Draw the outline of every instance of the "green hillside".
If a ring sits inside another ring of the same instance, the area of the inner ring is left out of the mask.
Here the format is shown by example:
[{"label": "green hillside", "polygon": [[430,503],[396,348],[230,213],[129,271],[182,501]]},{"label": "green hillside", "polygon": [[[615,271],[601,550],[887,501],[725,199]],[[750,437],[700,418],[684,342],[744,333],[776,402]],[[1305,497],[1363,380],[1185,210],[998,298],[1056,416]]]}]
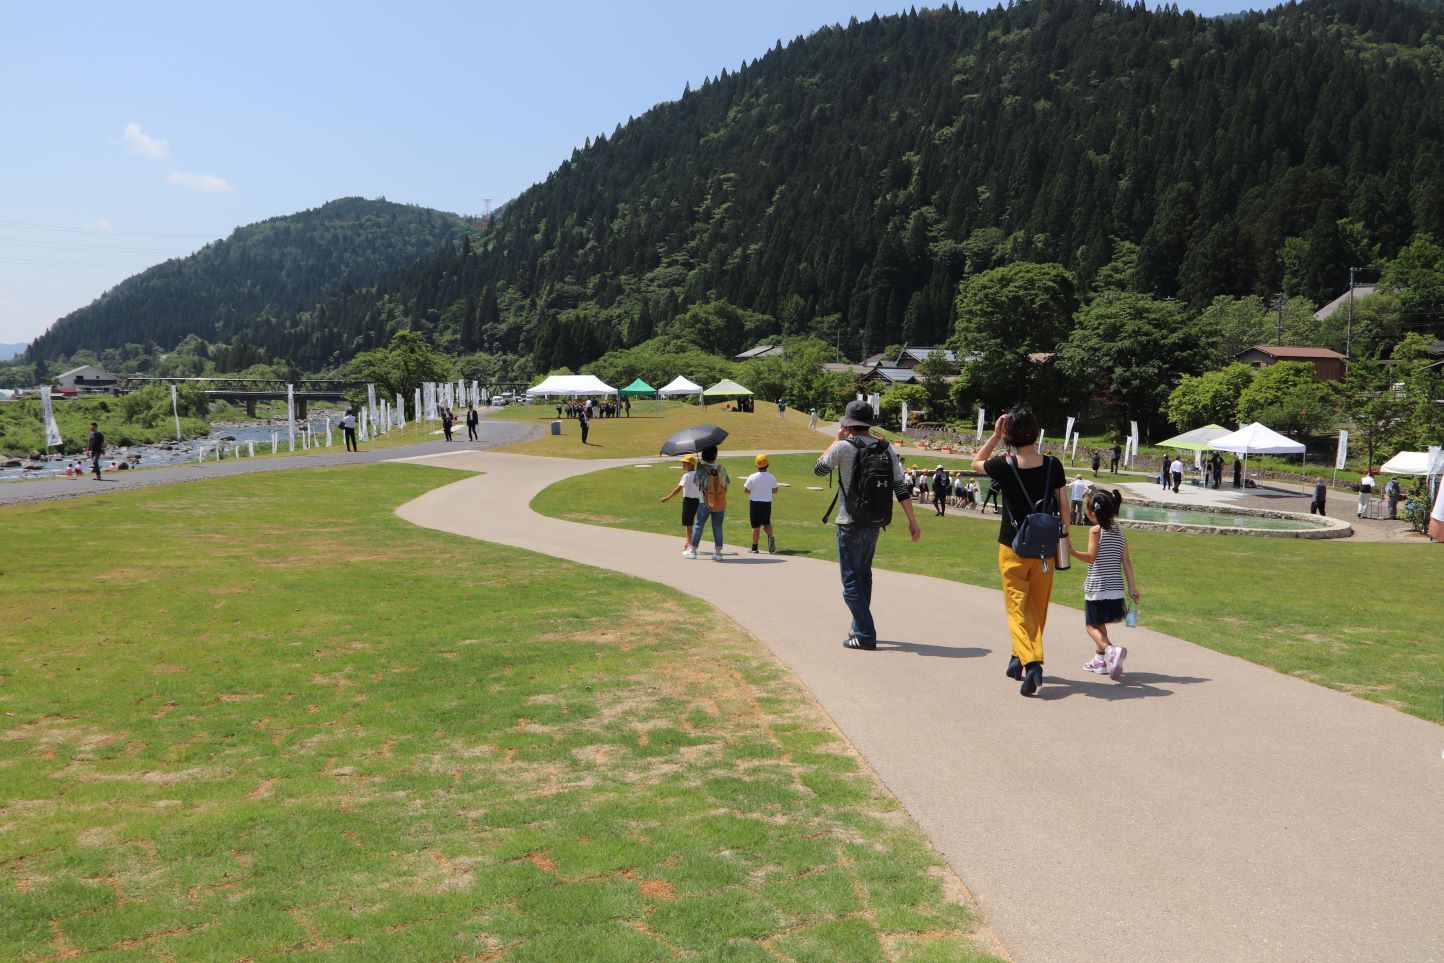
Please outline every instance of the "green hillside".
[{"label": "green hillside", "polygon": [[[284,357],[285,327],[298,312],[315,304],[328,289],[346,290],[370,284],[464,234],[468,225],[456,215],[414,206],[350,196],[310,210],[249,225],[187,257],[173,259],[126,280],[89,305],[61,319],[31,345],[29,357],[56,358],[83,348],[97,351],[130,343],[171,348],[193,333],[209,341],[245,343]],[[356,345],[337,346],[336,350],[355,351]]]}]

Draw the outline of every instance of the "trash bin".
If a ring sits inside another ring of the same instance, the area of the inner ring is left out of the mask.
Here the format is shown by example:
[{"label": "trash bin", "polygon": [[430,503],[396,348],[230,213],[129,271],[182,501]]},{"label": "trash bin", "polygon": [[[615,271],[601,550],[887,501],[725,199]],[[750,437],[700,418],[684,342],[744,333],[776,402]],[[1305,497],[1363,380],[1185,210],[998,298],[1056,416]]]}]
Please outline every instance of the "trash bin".
[{"label": "trash bin", "polygon": [[558,419],[551,422],[551,434],[560,436],[561,432],[562,421]]}]

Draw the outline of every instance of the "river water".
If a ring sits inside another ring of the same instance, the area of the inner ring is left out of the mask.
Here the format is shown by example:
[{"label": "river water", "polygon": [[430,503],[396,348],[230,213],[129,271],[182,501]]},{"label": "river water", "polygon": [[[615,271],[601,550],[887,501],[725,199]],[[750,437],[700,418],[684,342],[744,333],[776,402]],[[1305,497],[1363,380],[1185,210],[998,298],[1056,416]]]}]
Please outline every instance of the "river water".
[{"label": "river water", "polygon": [[[276,436],[278,452],[288,451],[287,425],[283,419],[241,425],[231,424],[217,425],[204,437],[169,443],[169,448],[158,445],[139,445],[126,448],[111,446],[102,460],[103,469],[113,463],[125,463],[129,456],[139,456],[139,461],[130,460],[133,468],[165,466],[204,460],[215,460],[218,447],[223,460],[235,457],[239,445],[239,457],[247,457],[253,442],[255,455],[270,454],[272,434]],[[79,456],[70,456],[64,459],[46,462],[42,468],[31,470],[20,468],[0,468],[0,483],[28,478],[45,478],[63,475],[67,465],[79,460],[88,471],[89,461]],[[304,427],[309,424],[316,444],[324,444],[328,417],[321,415],[297,424],[296,450],[301,450]],[[343,445],[338,414],[330,416],[334,446]]]}]

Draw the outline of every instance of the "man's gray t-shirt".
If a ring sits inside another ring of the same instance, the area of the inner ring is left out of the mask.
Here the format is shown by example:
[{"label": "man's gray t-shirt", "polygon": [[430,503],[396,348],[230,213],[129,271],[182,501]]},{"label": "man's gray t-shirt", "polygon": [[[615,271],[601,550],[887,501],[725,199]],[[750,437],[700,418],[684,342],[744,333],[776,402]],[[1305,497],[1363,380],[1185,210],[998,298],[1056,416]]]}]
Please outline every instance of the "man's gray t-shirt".
[{"label": "man's gray t-shirt", "polygon": [[[818,460],[814,469],[815,475],[824,476],[836,469],[839,484],[844,490],[838,501],[838,509],[835,520],[837,525],[847,525],[853,523],[846,506],[846,486],[851,484],[852,475],[856,462],[858,449],[848,441],[839,440],[833,443]],[[892,446],[888,444],[888,450],[891,457],[894,490],[899,500],[911,497],[911,489],[904,477],[900,460]],[[875,436],[854,436],[872,442],[878,441]]]}]

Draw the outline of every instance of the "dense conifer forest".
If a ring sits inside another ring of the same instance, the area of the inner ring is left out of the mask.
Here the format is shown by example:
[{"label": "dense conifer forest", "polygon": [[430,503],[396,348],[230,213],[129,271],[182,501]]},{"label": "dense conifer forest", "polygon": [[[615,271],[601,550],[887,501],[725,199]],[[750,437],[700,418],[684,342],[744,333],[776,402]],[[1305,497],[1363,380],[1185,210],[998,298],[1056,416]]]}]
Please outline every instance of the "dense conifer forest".
[{"label": "dense conifer forest", "polygon": [[[943,7],[825,28],[776,48],[592,139],[538,185],[504,206],[485,230],[453,241],[458,222],[434,212],[384,205],[392,220],[356,199],[248,228],[193,257],[145,272],[60,323],[31,349],[53,357],[78,347],[181,338],[243,339],[307,369],[334,364],[412,327],[445,351],[530,356],[537,370],[578,365],[659,336],[684,335],[701,349],[728,354],[763,338],[811,334],[855,358],[899,342],[940,343],[953,333],[957,298],[971,277],[1017,262],[1058,263],[1086,300],[1102,289],[1130,291],[1200,310],[1218,295],[1330,299],[1348,286],[1349,270],[1394,258],[1417,233],[1444,238],[1444,55],[1439,8],[1394,0],[1316,0],[1223,18],[1100,0],[1028,0],[978,13]],[[697,305],[724,304],[723,322],[696,331]],[[338,204],[355,217],[327,216]]]}]

